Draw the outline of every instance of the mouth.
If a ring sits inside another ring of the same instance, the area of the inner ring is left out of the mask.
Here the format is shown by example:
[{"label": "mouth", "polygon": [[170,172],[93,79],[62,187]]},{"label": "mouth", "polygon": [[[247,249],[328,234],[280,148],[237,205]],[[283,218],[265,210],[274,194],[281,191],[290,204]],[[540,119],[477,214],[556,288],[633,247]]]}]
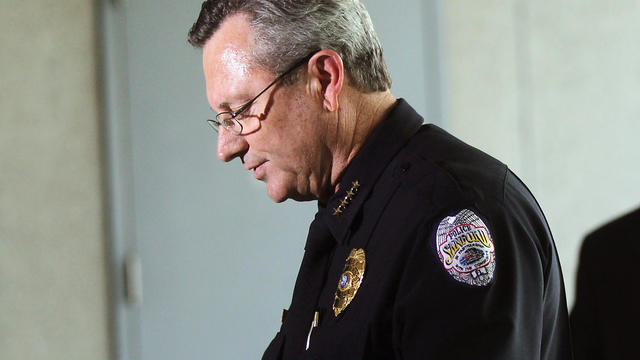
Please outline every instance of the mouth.
[{"label": "mouth", "polygon": [[265,161],[260,163],[247,167],[247,170],[252,171],[253,171],[254,176],[257,180],[261,180],[264,178],[265,174],[265,170],[263,166],[267,161]]}]

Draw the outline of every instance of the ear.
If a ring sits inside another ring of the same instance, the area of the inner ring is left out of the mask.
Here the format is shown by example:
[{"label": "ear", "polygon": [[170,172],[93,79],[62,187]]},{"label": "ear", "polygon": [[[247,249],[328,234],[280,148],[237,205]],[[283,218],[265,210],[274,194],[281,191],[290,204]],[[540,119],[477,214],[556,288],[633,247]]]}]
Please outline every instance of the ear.
[{"label": "ear", "polygon": [[339,109],[339,96],[342,89],[345,74],[342,60],[339,54],[331,50],[321,50],[312,56],[308,63],[308,90],[314,97],[323,102],[323,108],[328,111],[335,111]]}]

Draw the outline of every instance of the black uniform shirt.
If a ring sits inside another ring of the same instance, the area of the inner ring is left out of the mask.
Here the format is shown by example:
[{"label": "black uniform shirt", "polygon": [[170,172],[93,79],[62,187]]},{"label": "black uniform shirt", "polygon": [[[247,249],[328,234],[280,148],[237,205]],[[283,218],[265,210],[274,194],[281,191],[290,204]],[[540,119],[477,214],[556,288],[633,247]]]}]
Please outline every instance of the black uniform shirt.
[{"label": "black uniform shirt", "polygon": [[[522,182],[503,164],[432,125],[421,126],[423,120],[404,100],[399,100],[387,119],[381,123],[346,169],[340,181],[340,190],[318,212],[311,226],[291,305],[279,332],[265,352],[263,359],[510,359],[571,359],[566,302],[561,271],[551,233],[537,202]],[[350,303],[336,316],[333,307],[338,287],[348,282],[346,261],[353,249],[363,249],[365,256],[364,276]],[[314,327],[314,312],[318,320]]]},{"label": "black uniform shirt", "polygon": [[640,283],[633,275],[637,266],[635,262],[640,256],[640,242],[638,242],[637,228],[640,223],[640,208],[597,229],[586,236],[582,246],[577,275],[576,298],[570,320],[576,360],[637,360],[640,356],[636,342],[639,334],[640,312]]}]

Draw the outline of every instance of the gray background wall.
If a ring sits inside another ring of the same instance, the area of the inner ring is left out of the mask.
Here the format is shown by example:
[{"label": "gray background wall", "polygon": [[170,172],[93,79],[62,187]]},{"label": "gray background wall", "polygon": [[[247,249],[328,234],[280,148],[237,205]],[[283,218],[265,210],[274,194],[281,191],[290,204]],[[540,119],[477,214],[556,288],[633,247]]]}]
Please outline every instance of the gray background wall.
[{"label": "gray background wall", "polygon": [[[440,20],[442,101],[440,110],[429,107],[429,89],[398,90],[400,84],[435,75],[400,71],[410,68],[410,60],[394,69],[395,95],[407,97],[424,94],[424,113],[442,113],[446,129],[503,160],[525,179],[537,197],[549,219],[560,252],[569,294],[573,292],[577,249],[584,234],[606,220],[639,204],[640,150],[636,136],[640,129],[640,50],[635,37],[640,31],[640,5],[638,1],[556,1],[494,0],[480,3],[458,1],[440,2]],[[104,207],[100,147],[98,90],[95,43],[97,27],[93,16],[96,3],[76,0],[22,2],[5,0],[0,3],[0,159],[0,359],[109,359],[108,314]],[[371,14],[388,52],[416,51],[421,45],[384,39],[396,28],[384,15]],[[394,6],[392,17],[401,22],[403,12],[416,13],[410,6]],[[293,274],[283,274],[282,288],[290,290]],[[407,21],[418,33],[424,30],[424,23]],[[245,346],[254,339],[240,338],[235,346]],[[179,324],[181,319],[167,319],[169,324]],[[174,285],[171,278],[164,278],[167,287]]]}]

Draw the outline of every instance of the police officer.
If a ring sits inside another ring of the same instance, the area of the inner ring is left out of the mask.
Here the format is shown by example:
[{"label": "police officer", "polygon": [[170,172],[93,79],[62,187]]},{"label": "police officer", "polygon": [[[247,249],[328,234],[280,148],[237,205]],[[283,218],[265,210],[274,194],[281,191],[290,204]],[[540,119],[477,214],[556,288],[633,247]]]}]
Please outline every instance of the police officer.
[{"label": "police officer", "polygon": [[218,157],[225,162],[239,157],[245,168],[266,183],[268,196],[278,203],[286,199],[318,201],[318,211],[311,225],[290,308],[284,315],[281,328],[265,352],[262,359],[571,359],[563,280],[554,243],[542,212],[528,189],[504,164],[465,144],[435,126],[422,124],[423,120],[404,100],[394,98],[389,89],[391,82],[382,54],[382,49],[363,4],[356,0],[219,0],[207,0],[189,34],[190,43],[203,49],[203,63],[208,101],[218,116],[209,122],[218,133]]}]

